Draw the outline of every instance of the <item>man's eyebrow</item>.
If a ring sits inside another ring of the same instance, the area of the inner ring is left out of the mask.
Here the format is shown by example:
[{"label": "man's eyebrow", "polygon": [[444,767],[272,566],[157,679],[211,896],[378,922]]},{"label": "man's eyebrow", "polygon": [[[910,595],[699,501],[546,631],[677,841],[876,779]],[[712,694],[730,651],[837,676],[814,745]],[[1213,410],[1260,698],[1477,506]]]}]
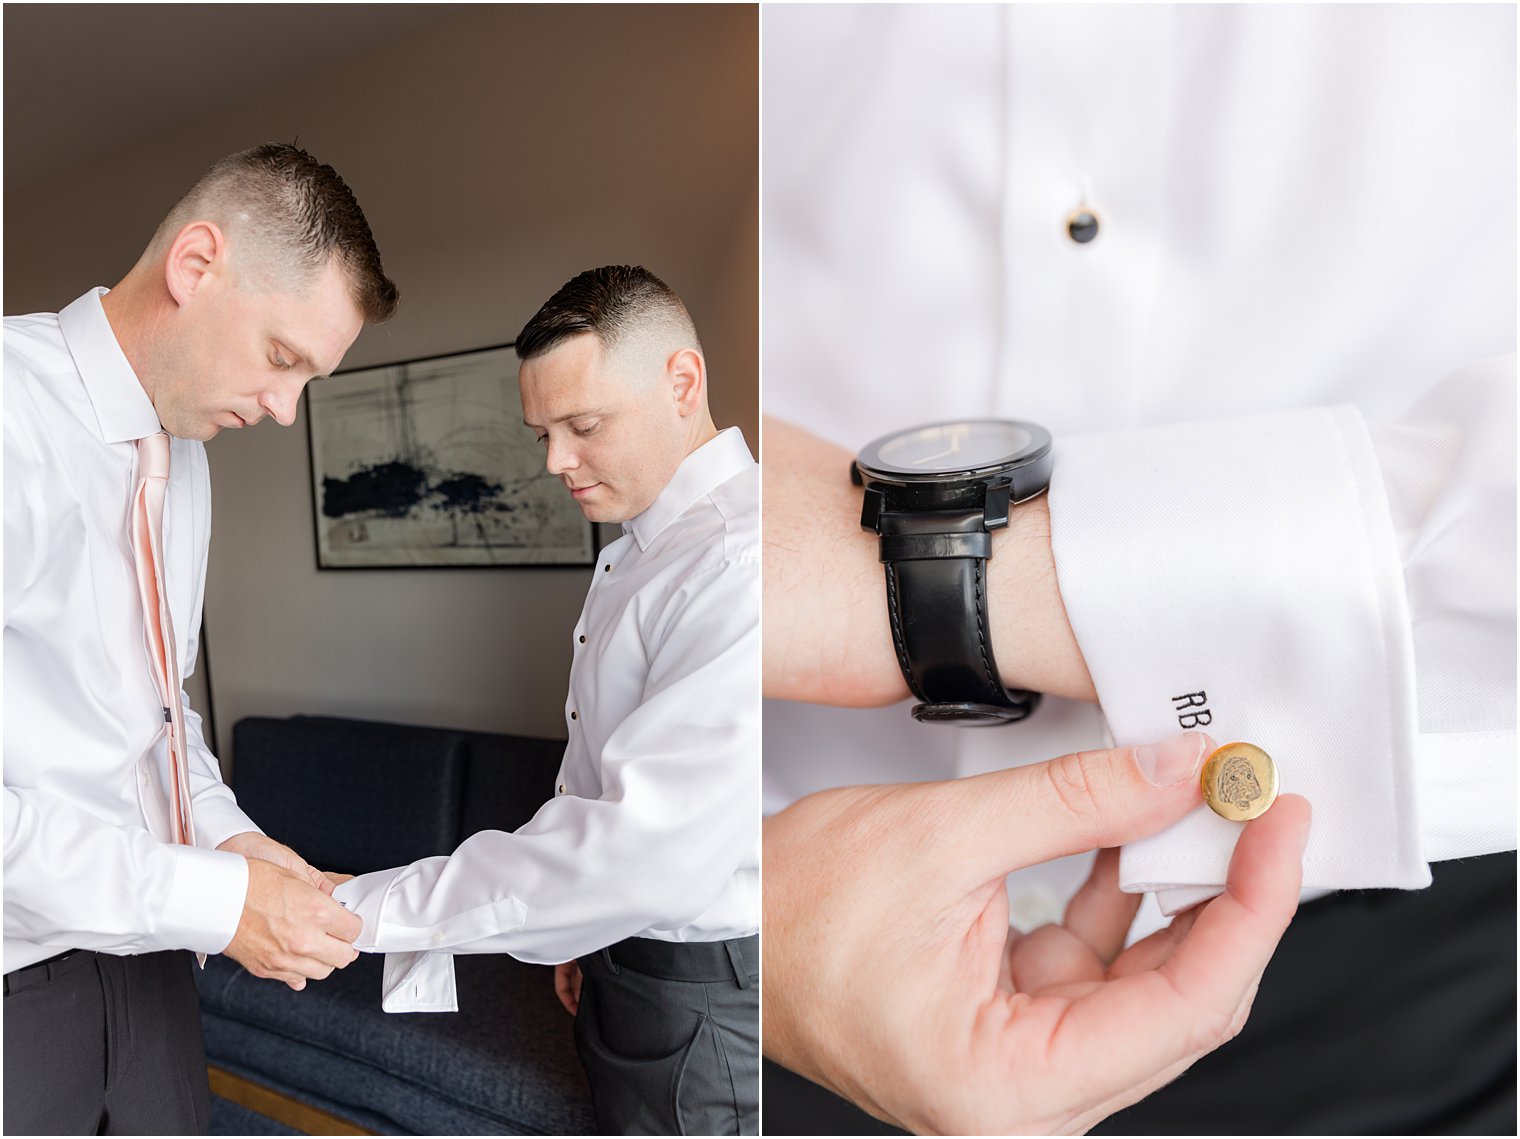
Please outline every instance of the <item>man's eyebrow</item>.
[{"label": "man's eyebrow", "polygon": [[[559,423],[582,417],[605,414],[605,409],[601,408],[572,412],[552,419],[550,423]],[[525,426],[532,428],[540,425],[531,423],[524,418],[523,422]]]}]

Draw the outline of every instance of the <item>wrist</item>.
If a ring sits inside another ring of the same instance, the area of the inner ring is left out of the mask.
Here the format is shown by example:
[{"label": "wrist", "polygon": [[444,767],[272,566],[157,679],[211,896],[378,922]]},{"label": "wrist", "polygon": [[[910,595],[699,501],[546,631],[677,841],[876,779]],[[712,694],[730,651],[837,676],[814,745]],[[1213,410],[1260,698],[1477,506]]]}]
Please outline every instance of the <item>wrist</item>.
[{"label": "wrist", "polygon": [[1052,549],[1048,495],[1042,495],[1010,510],[1008,526],[993,533],[992,556],[988,561],[988,611],[993,649],[1004,685],[1095,703],[1096,693],[1084,659],[1068,619],[1059,586]]},{"label": "wrist", "polygon": [[[879,537],[861,528],[862,491],[849,480],[850,452],[782,421],[765,422],[763,478],[764,526],[763,580],[766,632],[763,644],[765,696],[841,706],[883,706],[910,697],[892,639]],[[1006,686],[1092,701],[1095,697],[1087,669],[1068,622],[1055,575],[1046,495],[1012,507],[1007,527],[994,530],[988,572],[988,608],[993,652]]]}]

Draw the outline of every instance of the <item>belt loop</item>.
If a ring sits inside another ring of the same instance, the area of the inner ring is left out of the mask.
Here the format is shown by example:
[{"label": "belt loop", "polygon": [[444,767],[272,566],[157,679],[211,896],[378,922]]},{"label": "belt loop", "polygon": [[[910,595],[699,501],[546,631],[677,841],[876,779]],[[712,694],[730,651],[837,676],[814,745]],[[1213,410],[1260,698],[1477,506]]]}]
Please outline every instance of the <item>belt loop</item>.
[{"label": "belt loop", "polygon": [[723,943],[733,969],[735,978],[739,988],[744,989],[750,987],[750,978],[741,956],[737,942],[733,940],[728,940]]},{"label": "belt loop", "polygon": [[621,971],[620,967],[615,963],[610,952],[610,947],[604,947],[599,951],[602,958],[610,972],[615,975],[620,975]]}]

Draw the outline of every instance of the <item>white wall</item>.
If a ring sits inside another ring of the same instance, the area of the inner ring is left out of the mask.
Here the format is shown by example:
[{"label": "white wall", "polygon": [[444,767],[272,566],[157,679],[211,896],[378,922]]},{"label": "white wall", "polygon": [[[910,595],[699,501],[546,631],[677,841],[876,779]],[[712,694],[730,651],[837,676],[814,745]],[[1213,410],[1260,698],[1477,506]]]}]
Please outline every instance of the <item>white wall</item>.
[{"label": "white wall", "polygon": [[[6,155],[5,312],[55,310],[92,285],[112,283],[126,271],[167,206],[218,156],[269,139],[293,139],[336,168],[355,190],[404,300],[396,319],[360,335],[345,368],[439,354],[508,341],[549,294],[577,271],[604,263],[641,262],[666,279],[687,301],[708,351],[714,416],[757,440],[757,11],[743,7],[568,7],[477,7],[44,182],[13,189],[9,173],[24,156]],[[221,435],[210,444],[215,517],[205,620],[216,718],[224,753],[233,723],[244,715],[316,712],[562,737],[562,704],[570,657],[569,634],[590,576],[584,569],[317,572],[315,560],[305,418],[290,430],[270,424]]]}]

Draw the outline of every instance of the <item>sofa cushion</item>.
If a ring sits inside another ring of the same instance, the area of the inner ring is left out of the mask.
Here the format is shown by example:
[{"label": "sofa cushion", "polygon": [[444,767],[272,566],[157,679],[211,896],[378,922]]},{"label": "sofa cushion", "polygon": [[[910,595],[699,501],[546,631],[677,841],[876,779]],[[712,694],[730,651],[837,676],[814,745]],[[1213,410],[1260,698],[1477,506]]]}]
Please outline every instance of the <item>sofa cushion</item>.
[{"label": "sofa cushion", "polygon": [[416,859],[450,853],[459,841],[469,749],[464,732],[327,717],[296,716],[289,719],[246,717],[234,726],[233,785],[240,807],[274,837],[299,852],[309,863],[322,869],[358,873],[404,865]]},{"label": "sofa cushion", "polygon": [[565,741],[476,733],[469,733],[468,740],[471,755],[462,820],[461,838],[486,829],[514,831],[529,821],[543,804],[555,797],[555,780],[566,745]]},{"label": "sofa cushion", "polygon": [[352,965],[298,993],[275,981],[256,979],[224,957],[211,958],[197,979],[201,991],[208,1060],[370,1126],[387,1120],[395,1125],[384,1130],[422,1134],[588,1134],[596,1130],[585,1079],[574,1051],[571,1020],[553,995],[552,970],[499,955],[464,955],[455,958],[460,1006],[459,1013],[384,1014],[380,1009],[381,958],[367,953]]}]

